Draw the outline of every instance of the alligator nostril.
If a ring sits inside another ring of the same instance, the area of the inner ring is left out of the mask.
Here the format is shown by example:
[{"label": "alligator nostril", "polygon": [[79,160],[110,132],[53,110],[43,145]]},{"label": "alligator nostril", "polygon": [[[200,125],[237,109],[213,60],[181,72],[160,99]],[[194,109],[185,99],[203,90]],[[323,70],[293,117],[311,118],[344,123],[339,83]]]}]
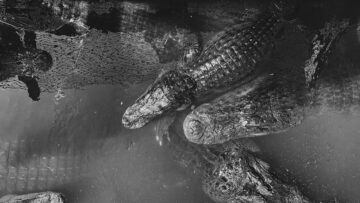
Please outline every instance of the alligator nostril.
[{"label": "alligator nostril", "polygon": [[204,124],[194,115],[188,115],[185,120],[183,126],[185,135],[188,140],[192,142],[199,143],[202,136],[203,136],[205,129],[205,128]]},{"label": "alligator nostril", "polygon": [[197,120],[193,120],[189,121],[189,122],[188,126],[191,133],[197,135],[201,134],[203,130],[203,127],[201,126],[201,122]]}]

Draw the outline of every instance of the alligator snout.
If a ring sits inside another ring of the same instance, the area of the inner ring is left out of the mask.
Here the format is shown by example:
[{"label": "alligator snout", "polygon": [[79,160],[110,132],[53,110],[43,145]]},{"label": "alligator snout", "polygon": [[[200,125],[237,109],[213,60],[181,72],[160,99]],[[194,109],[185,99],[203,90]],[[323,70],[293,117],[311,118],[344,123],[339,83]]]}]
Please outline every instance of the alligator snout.
[{"label": "alligator snout", "polygon": [[192,142],[196,143],[200,143],[199,140],[203,137],[206,126],[198,119],[194,115],[190,115],[188,116],[187,116],[183,124],[184,132],[187,139]]},{"label": "alligator snout", "polygon": [[191,78],[186,75],[180,73],[176,71],[168,71],[159,77],[150,87],[145,93],[136,100],[134,104],[127,109],[123,116],[122,122],[125,127],[131,129],[141,128],[148,123],[153,119],[172,109],[176,109],[184,105],[191,103],[191,100],[194,89],[195,84]]},{"label": "alligator snout", "polygon": [[169,109],[172,105],[172,103],[168,96],[168,90],[165,88],[160,88],[156,87],[151,89],[145,94],[136,101],[132,106],[128,107],[123,116],[122,122],[125,127],[129,129],[136,129],[142,127],[155,117],[160,115]]},{"label": "alligator snout", "polygon": [[210,115],[206,114],[206,112],[201,112],[201,108],[200,111],[195,110],[188,115],[185,119],[183,123],[183,127],[184,133],[187,139],[191,142],[199,144],[204,144],[209,142],[209,137],[210,133],[212,130],[211,119]]}]

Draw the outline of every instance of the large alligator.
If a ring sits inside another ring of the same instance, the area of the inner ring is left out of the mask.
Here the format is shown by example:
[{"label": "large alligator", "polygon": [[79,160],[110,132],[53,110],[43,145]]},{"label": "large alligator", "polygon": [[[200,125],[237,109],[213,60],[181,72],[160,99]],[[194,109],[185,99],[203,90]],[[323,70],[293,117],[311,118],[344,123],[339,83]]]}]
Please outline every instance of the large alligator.
[{"label": "large alligator", "polygon": [[[359,96],[360,85],[358,76],[355,72],[351,78],[343,77],[345,73],[354,72],[351,67],[347,68],[340,66],[335,68],[322,71],[325,61],[329,58],[329,54],[337,41],[348,25],[347,21],[338,22],[332,21],[326,25],[314,39],[312,53],[310,59],[306,61],[304,70],[303,68],[296,70],[295,66],[304,67],[300,65],[303,60],[304,50],[295,50],[292,54],[290,50],[287,55],[281,55],[281,63],[275,64],[275,66],[284,66],[277,73],[274,67],[271,73],[263,78],[259,78],[251,83],[227,93],[212,101],[201,105],[192,111],[186,118],[183,124],[184,131],[187,138],[191,141],[196,143],[209,144],[222,143],[232,139],[264,135],[281,132],[298,125],[309,115],[316,115],[316,112],[322,112],[326,109],[330,110],[334,109],[344,111],[358,107],[360,103]],[[316,80],[321,71],[323,76]],[[298,57],[292,57],[295,52]],[[338,80],[333,80],[335,75]]]},{"label": "large alligator", "polygon": [[267,56],[274,46],[274,42],[280,35],[284,27],[285,21],[285,17],[293,12],[295,5],[286,1],[279,1],[273,3],[269,8],[250,19],[242,23],[235,25],[228,29],[219,33],[209,42],[199,56],[184,66],[167,72],[161,75],[147,91],[137,99],[133,105],[129,107],[124,114],[122,121],[125,127],[133,129],[142,127],[156,117],[170,110],[174,110],[183,106],[191,104],[195,98],[200,98],[210,93],[215,89],[225,88],[235,84],[247,81],[255,76],[259,71],[259,64]]}]

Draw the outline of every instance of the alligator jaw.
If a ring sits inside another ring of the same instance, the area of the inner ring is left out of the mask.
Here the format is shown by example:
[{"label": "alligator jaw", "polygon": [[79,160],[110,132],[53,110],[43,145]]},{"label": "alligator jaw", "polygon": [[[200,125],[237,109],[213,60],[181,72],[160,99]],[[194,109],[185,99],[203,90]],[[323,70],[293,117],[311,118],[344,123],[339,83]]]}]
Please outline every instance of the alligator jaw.
[{"label": "alligator jaw", "polygon": [[172,106],[172,102],[168,99],[167,95],[168,91],[166,88],[162,89],[158,88],[154,90],[150,90],[136,101],[132,106],[128,107],[123,116],[122,120],[123,126],[129,129],[134,129],[141,128],[153,119],[158,116],[164,113],[168,109]]},{"label": "alligator jaw", "polygon": [[142,127],[153,119],[162,114],[170,110],[179,108],[185,104],[191,103],[194,90],[195,86],[195,82],[188,76],[180,72],[171,70],[161,75],[150,87],[145,93],[136,100],[134,104],[127,109],[123,116],[122,121],[125,127],[130,129],[134,129]]}]

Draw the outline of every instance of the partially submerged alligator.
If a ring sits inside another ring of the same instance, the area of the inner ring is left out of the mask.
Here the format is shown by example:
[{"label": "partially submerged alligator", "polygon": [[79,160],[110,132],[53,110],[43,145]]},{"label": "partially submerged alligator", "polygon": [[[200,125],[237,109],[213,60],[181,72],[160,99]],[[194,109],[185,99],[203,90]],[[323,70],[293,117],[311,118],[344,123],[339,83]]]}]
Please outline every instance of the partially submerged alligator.
[{"label": "partially submerged alligator", "polygon": [[47,191],[49,192],[44,192],[34,193],[19,195],[7,195],[0,198],[0,202],[3,203],[64,203],[65,201],[62,195],[58,193]]},{"label": "partially submerged alligator", "polygon": [[[203,191],[216,202],[242,202],[246,200],[251,202],[308,202],[308,200],[296,187],[283,182],[274,174],[266,163],[256,156],[260,153],[257,146],[249,138],[219,145],[198,145],[187,141],[183,134],[180,126],[173,125],[168,129],[169,124],[174,121],[166,117],[158,121],[157,134],[168,133],[168,139],[164,139],[164,145],[174,157],[174,161],[190,173],[194,171],[202,180]],[[93,163],[102,157],[112,156],[116,148],[122,145],[118,142],[116,137],[107,139],[90,138],[81,143],[82,151],[70,135],[54,136],[45,137],[47,149],[38,149],[38,142],[44,142],[37,136],[34,140],[28,139],[15,142],[5,142],[1,139],[0,150],[0,194],[13,193],[20,194],[34,191],[61,188],[76,181],[85,181],[94,176]],[[100,171],[94,174],[103,173]],[[94,184],[98,184],[97,180]]]},{"label": "partially submerged alligator", "polygon": [[202,185],[204,192],[216,202],[277,202],[310,202],[296,187],[285,183],[278,178],[272,171],[269,165],[258,157],[260,151],[256,144],[250,139],[244,139],[232,141],[223,144],[215,145],[200,145],[188,142],[182,132],[182,128],[174,124],[168,128],[169,124],[173,121],[174,117],[170,116],[159,119],[157,123],[157,135],[167,134],[165,146],[169,147],[179,163],[182,167],[186,167],[189,171],[193,171],[202,178]]},{"label": "partially submerged alligator", "polygon": [[[327,81],[327,77],[332,74],[325,75],[318,80],[315,79],[321,71],[322,67],[329,56],[331,49],[344,31],[348,26],[348,21],[338,22],[333,21],[327,24],[314,39],[312,56],[305,64],[305,79],[302,71],[296,74],[296,70],[291,70],[291,74],[287,73],[285,67],[278,72],[271,70],[270,74],[266,73],[265,79],[260,78],[244,86],[227,93],[212,101],[201,105],[192,111],[186,118],[183,125],[186,137],[191,141],[196,143],[209,144],[222,143],[232,139],[265,135],[273,133],[282,132],[292,127],[299,125],[304,119],[310,115],[315,115],[323,109],[338,109],[345,111],[360,105],[359,94],[360,86],[357,74],[350,78],[340,78],[340,81]],[[338,67],[339,70],[326,70],[334,74],[341,71],[350,71],[342,67]],[[284,56],[281,60],[285,61],[290,56]],[[301,51],[297,51],[297,55],[301,56]],[[284,66],[292,66],[290,62]],[[299,60],[293,57],[292,61]]]},{"label": "partially submerged alligator", "polygon": [[[188,38],[194,38],[195,34],[185,23],[181,24],[173,19],[163,19],[163,10],[151,4],[122,1],[96,2],[59,1],[46,0],[42,1],[30,1],[24,4],[19,1],[14,2],[5,0],[0,2],[5,4],[3,11],[0,16],[0,25],[10,27],[18,33],[18,43],[24,42],[26,49],[29,45],[50,55],[52,64],[50,69],[44,73],[35,73],[41,92],[54,92],[60,89],[77,88],[95,84],[110,84],[121,85],[136,84],[154,79],[163,68],[171,66],[180,58]],[[20,83],[12,77],[4,77],[0,84],[4,88],[26,88],[24,84]],[[111,18],[107,27],[100,26],[104,23],[97,23]],[[47,17],[39,15],[39,13],[46,13]],[[13,62],[19,62],[14,57]],[[35,49],[28,51],[32,53]]]},{"label": "partially submerged alligator", "polygon": [[284,26],[285,22],[284,17],[292,13],[295,5],[282,1],[278,4],[275,3],[267,9],[245,22],[236,25],[216,35],[205,47],[199,56],[184,66],[167,72],[161,75],[147,91],[134,102],[136,103],[129,107],[124,114],[122,121],[125,127],[133,129],[142,127],[156,117],[167,112],[192,103],[194,99],[202,97],[210,93],[215,89],[227,87],[246,81],[255,76],[259,71],[259,64],[269,53],[274,46],[274,42],[279,36]]}]

